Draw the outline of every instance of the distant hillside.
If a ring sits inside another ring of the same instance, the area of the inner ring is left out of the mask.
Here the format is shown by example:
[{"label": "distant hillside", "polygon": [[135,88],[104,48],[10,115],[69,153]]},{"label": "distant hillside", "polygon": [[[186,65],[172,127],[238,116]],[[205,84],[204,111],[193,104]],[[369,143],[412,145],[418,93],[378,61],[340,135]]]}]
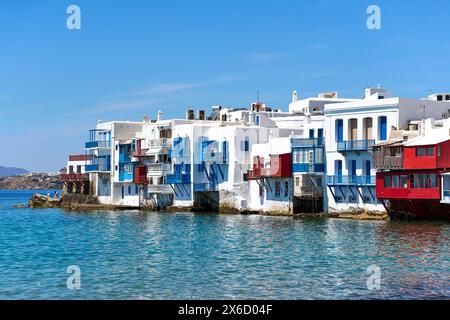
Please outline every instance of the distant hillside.
[{"label": "distant hillside", "polygon": [[28,173],[28,174],[17,176],[4,177],[0,177],[0,190],[61,190],[63,186],[62,182],[60,181],[59,174],[35,173]]},{"label": "distant hillside", "polygon": [[28,173],[28,171],[24,169],[20,168],[12,168],[4,167],[0,166],[0,177],[5,177],[17,175]]}]

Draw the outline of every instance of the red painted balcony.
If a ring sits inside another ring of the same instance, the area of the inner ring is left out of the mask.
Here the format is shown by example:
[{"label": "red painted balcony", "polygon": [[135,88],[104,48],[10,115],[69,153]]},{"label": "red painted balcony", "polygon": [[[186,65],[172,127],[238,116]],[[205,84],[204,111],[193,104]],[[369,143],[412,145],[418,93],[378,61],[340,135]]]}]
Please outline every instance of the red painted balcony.
[{"label": "red painted balcony", "polygon": [[261,176],[265,177],[274,178],[286,178],[292,176],[291,155],[289,152],[288,154],[274,155],[270,155],[270,168],[261,168]]},{"label": "red painted balcony", "polygon": [[69,156],[69,161],[92,161],[93,157],[94,156],[89,154],[86,154],[82,155],[73,155]]},{"label": "red painted balcony", "polygon": [[89,174],[77,174],[73,173],[75,174],[60,174],[60,177],[61,181],[66,182],[84,182],[89,181]]},{"label": "red painted balcony", "polygon": [[248,171],[247,176],[249,180],[253,180],[263,178],[281,178],[290,177],[292,173],[291,162],[291,155],[289,152],[288,154],[276,155],[270,155],[270,166],[265,168],[261,167],[264,159],[260,157],[255,157],[253,163],[253,169]]},{"label": "red painted balcony", "polygon": [[134,177],[133,182],[137,185],[145,185],[149,184],[149,181],[147,177],[147,166],[146,166],[140,165],[142,166],[136,166],[134,169]]}]

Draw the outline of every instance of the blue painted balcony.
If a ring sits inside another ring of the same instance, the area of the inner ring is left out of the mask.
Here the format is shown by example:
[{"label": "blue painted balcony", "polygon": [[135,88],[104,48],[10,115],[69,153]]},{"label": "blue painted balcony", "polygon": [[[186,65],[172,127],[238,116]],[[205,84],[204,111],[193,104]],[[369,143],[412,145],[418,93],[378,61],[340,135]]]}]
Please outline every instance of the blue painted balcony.
[{"label": "blue painted balcony", "polygon": [[342,176],[336,175],[334,176],[327,176],[327,185],[330,186],[358,186],[356,187],[373,186],[373,188],[376,184],[376,176]]},{"label": "blue painted balcony", "polygon": [[347,152],[364,151],[368,151],[372,149],[372,148],[375,144],[375,140],[355,140],[351,141],[346,141],[338,142],[337,150],[340,152]]},{"label": "blue painted balcony", "polygon": [[108,164],[93,164],[91,165],[86,165],[85,168],[85,172],[89,173],[104,172],[110,172],[110,165]]},{"label": "blue painted balcony", "polygon": [[309,148],[320,147],[324,147],[324,138],[294,138],[291,140],[291,144],[292,148]]},{"label": "blue painted balcony", "polygon": [[167,175],[166,180],[167,184],[190,184],[191,182],[191,175],[187,173],[183,174],[184,173],[177,173],[175,174],[171,174]]},{"label": "blue painted balcony", "polygon": [[110,155],[104,155],[100,156],[93,156],[90,164],[85,166],[85,170],[88,174],[89,173],[110,172],[111,168],[110,159],[111,159]]},{"label": "blue painted balcony", "polygon": [[291,166],[293,166],[293,172],[296,173],[324,173],[325,171],[325,164],[321,163],[310,164],[306,163],[295,163]]},{"label": "blue painted balcony", "polygon": [[91,142],[86,142],[85,147],[87,149],[107,148],[109,148],[111,147],[111,141],[89,141]]},{"label": "blue painted balcony", "polygon": [[134,181],[134,177],[135,169],[139,164],[139,162],[130,162],[126,163],[119,163],[119,181],[122,182],[130,182]]}]

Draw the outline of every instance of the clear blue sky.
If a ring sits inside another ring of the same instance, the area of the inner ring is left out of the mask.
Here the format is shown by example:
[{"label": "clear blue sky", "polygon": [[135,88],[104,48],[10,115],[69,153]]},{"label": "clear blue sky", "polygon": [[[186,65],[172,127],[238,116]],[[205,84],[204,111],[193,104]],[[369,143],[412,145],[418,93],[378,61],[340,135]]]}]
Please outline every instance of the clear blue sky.
[{"label": "clear blue sky", "polygon": [[[0,5],[0,165],[23,167],[35,171],[54,171],[64,166],[68,155],[83,153],[83,145],[88,136],[88,129],[93,128],[98,120],[141,120],[146,113],[154,118],[157,110],[163,110],[165,117],[183,117],[186,106],[208,108],[212,105],[244,106],[255,100],[257,88],[262,100],[272,106],[287,109],[292,89],[298,89],[300,97],[311,96],[323,91],[334,90],[347,97],[361,97],[365,86],[381,84],[396,95],[407,97],[424,97],[431,91],[450,91],[450,4],[447,0],[409,1],[320,0],[316,1],[285,0],[259,1],[210,0],[206,1],[71,0],[37,1],[3,0]],[[366,10],[369,4],[378,4],[382,10],[382,30],[372,32],[366,28]],[[66,27],[66,8],[71,4],[79,5],[82,13],[82,30],[69,31]]]}]

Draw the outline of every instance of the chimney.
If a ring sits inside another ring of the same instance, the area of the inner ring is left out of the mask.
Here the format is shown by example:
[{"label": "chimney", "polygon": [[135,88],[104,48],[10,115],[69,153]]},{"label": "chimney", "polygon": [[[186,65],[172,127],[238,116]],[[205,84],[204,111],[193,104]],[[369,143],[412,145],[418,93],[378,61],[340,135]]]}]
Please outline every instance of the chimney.
[{"label": "chimney", "polygon": [[298,99],[298,94],[296,90],[294,90],[292,96],[292,102],[296,102]]},{"label": "chimney", "polygon": [[193,111],[190,107],[188,110],[187,108],[186,115],[186,119],[189,120],[194,120],[194,109]]},{"label": "chimney", "polygon": [[197,119],[200,120],[205,120],[205,111],[203,110],[198,110],[197,113],[198,113],[197,115]]},{"label": "chimney", "polygon": [[162,119],[162,111],[158,111],[157,114],[157,121],[161,121]]}]

